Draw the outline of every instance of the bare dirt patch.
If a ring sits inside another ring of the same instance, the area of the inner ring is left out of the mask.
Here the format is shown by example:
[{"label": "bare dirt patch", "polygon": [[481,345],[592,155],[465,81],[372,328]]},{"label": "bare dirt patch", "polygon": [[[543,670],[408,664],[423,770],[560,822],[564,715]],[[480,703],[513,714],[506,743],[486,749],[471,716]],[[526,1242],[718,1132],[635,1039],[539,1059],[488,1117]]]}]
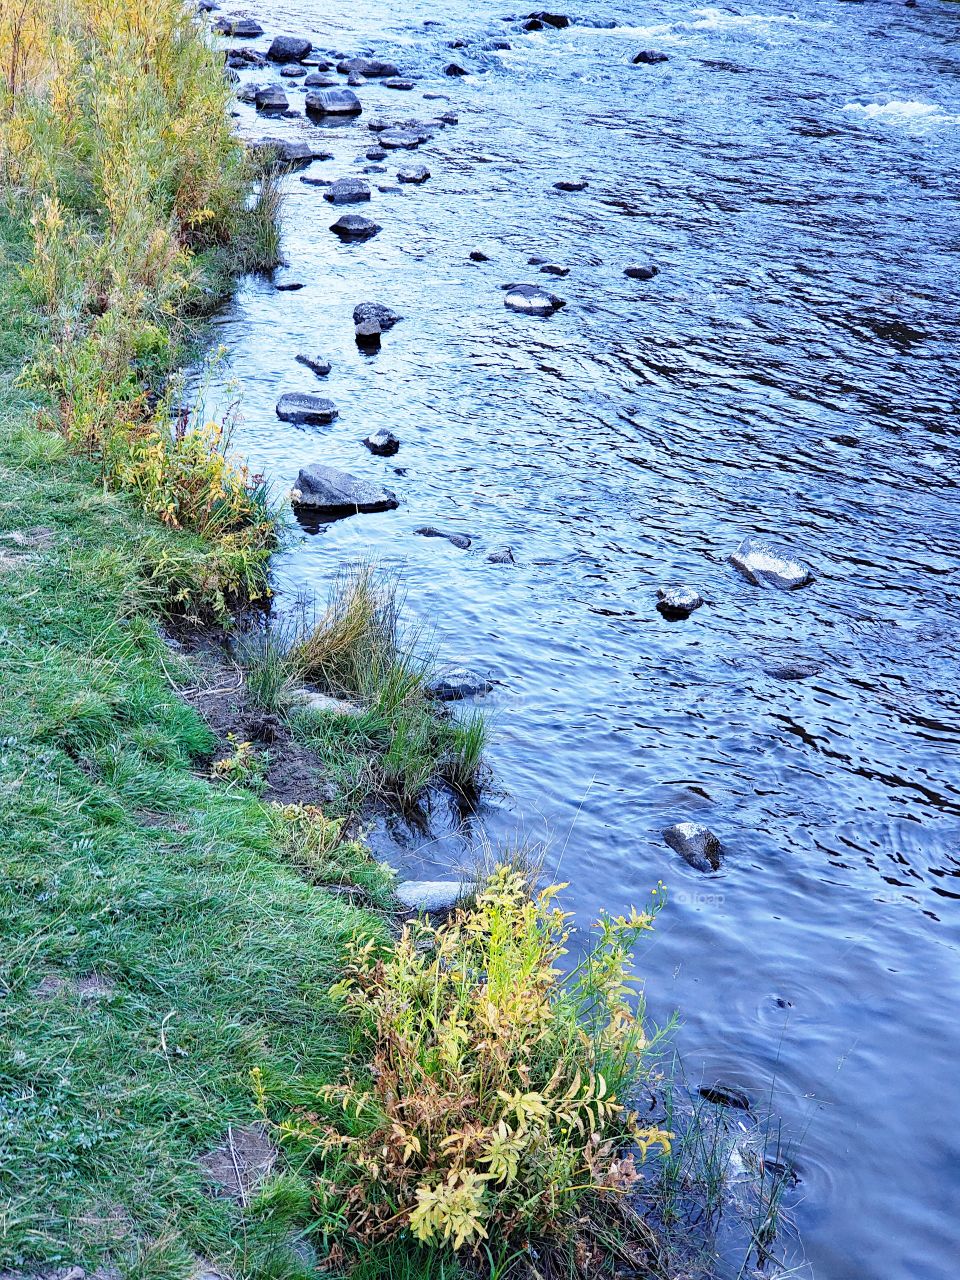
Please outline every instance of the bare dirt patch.
[{"label": "bare dirt patch", "polygon": [[210,1183],[216,1188],[217,1194],[228,1197],[244,1205],[273,1168],[277,1158],[277,1149],[263,1124],[256,1122],[245,1126],[230,1128],[224,1141],[220,1146],[200,1157],[199,1163]]}]

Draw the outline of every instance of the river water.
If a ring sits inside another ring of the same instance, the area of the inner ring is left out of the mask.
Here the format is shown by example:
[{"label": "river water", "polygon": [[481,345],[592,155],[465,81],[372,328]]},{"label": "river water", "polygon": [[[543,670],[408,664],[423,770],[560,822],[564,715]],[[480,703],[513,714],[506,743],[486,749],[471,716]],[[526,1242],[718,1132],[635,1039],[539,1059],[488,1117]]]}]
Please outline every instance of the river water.
[{"label": "river water", "polygon": [[[361,172],[370,117],[460,116],[418,152],[393,154],[365,213],[384,227],[370,242],[345,246],[326,229],[339,214],[296,174],[286,179],[283,278],[305,283],[297,293],[252,279],[218,323],[231,362],[213,372],[207,403],[216,411],[241,394],[237,443],[255,466],[286,487],[303,464],[319,460],[389,484],[402,500],[398,511],[340,521],[297,540],[277,561],[278,592],[323,591],[341,561],[373,556],[402,570],[411,616],[434,631],[441,654],[492,673],[492,787],[477,820],[492,840],[551,834],[551,858],[581,919],[643,900],[661,878],[671,899],[641,960],[652,1017],[682,1013],[676,1043],[694,1080],[722,1078],[770,1100],[799,1146],[800,1183],[787,1262],[822,1280],[952,1280],[960,1274],[960,638],[960,444],[957,433],[960,236],[960,5],[767,1],[703,8],[668,1],[572,11],[593,23],[525,35],[487,3],[398,1],[388,11],[357,1],[281,0],[246,8],[268,31],[309,35],[320,49],[389,56],[419,80],[409,94],[367,83],[361,118],[324,129],[302,119],[265,123],[241,105],[238,126],[247,136],[307,134],[336,154],[308,171],[331,179]],[[813,586],[787,593],[750,586],[725,560],[746,534],[760,534],[805,557],[820,574]],[[417,873],[449,870],[472,838],[439,816],[432,835],[393,833],[392,857]],[[728,851],[720,873],[703,877],[664,845],[662,828],[685,819],[708,823]],[[405,316],[372,359],[354,346],[351,310],[361,300],[383,301]],[[341,416],[328,428],[285,425],[273,413],[278,395],[297,389],[331,395]],[[501,284],[540,280],[568,301],[547,321],[506,311]],[[695,584],[708,602],[685,622],[668,622],[654,610],[658,585]],[[403,163],[427,164],[431,181],[396,194],[376,190]],[[394,459],[372,457],[359,439],[385,425],[403,440]],[[412,533],[427,523],[473,536],[470,551]],[[785,681],[768,670],[799,657],[821,664],[819,675]],[[322,384],[293,359],[298,350],[328,356],[334,371]],[[625,279],[623,266],[650,258],[661,270],[652,282]],[[564,279],[538,276],[531,253],[571,268]],[[669,54],[658,66],[629,65],[640,47]],[[551,184],[582,176],[588,190],[563,196]],[[452,57],[476,72],[458,81],[441,74]],[[487,553],[507,544],[517,563],[490,564]],[[509,39],[510,51],[482,51],[492,37]]]}]

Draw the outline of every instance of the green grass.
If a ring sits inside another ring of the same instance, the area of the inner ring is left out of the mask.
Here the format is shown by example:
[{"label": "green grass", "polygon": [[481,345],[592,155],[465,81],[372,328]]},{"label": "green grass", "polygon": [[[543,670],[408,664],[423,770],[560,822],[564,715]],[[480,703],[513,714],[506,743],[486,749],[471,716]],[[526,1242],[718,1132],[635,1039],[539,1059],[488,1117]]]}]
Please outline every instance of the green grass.
[{"label": "green grass", "polygon": [[0,914],[0,1267],[28,1272],[55,1265],[112,1266],[122,1278],[185,1280],[203,1258],[235,1279],[310,1275],[308,1263],[293,1248],[305,1217],[306,1188],[290,1173],[248,1213],[205,1191],[198,1157],[256,1114],[248,1080],[251,1067],[304,1088],[336,1077],[345,1044],[327,994],[344,942],[364,917],[345,900],[309,883],[276,842],[275,813],[254,797],[199,776],[213,743],[206,727],[172,685],[187,673],[159,636],[153,607],[161,593],[150,574],[159,557],[202,554],[202,544],[146,521],[121,494],[105,492],[96,467],[68,454],[61,436],[34,427],[37,406],[14,383],[34,331],[14,271],[22,246],[16,226],[4,220],[5,253],[0,266]]}]

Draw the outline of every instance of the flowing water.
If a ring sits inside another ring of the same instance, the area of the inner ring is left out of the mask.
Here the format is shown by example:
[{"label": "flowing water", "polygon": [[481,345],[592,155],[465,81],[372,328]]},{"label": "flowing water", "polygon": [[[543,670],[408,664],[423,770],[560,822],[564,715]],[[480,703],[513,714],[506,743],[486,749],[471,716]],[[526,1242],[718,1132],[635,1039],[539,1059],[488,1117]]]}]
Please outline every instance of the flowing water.
[{"label": "flowing water", "polygon": [[[279,592],[324,591],[339,562],[371,555],[402,569],[411,615],[433,629],[442,654],[492,673],[492,788],[477,819],[493,840],[551,833],[553,858],[580,918],[642,901],[662,878],[672,899],[641,959],[652,1016],[682,1012],[677,1044],[694,1080],[723,1078],[772,1103],[800,1147],[793,1265],[824,1280],[950,1280],[960,1274],[960,699],[958,673],[960,444],[957,437],[960,101],[960,5],[757,0],[702,9],[670,1],[588,8],[568,30],[523,34],[487,4],[398,0],[389,10],[357,1],[281,0],[248,7],[268,31],[309,35],[320,49],[391,57],[419,79],[409,94],[367,83],[360,119],[321,128],[301,119],[264,122],[240,105],[238,127],[248,136],[310,136],[336,154],[308,171],[331,179],[361,172],[370,117],[460,116],[417,152],[390,155],[385,185],[400,164],[427,164],[432,179],[359,208],[384,227],[373,241],[344,246],[326,229],[339,214],[295,174],[286,179],[283,277],[305,283],[298,293],[252,279],[219,322],[232,362],[214,373],[207,404],[222,410],[237,387],[243,408],[236,441],[256,467],[286,487],[304,463],[322,461],[389,484],[402,500],[398,511],[328,523],[278,557]],[[750,586],[725,560],[746,534],[760,534],[806,557],[820,575],[811,587],[787,593]],[[390,854],[405,870],[449,870],[472,838],[439,815],[432,835],[392,832]],[[664,845],[661,829],[686,818],[710,825],[728,851],[720,873],[703,877]],[[274,416],[275,399],[293,389],[332,395],[341,416],[328,428],[288,426]],[[372,359],[353,344],[352,307],[379,300],[405,315]],[[546,321],[506,311],[501,284],[541,280],[569,304]],[[668,622],[654,610],[658,585],[695,584],[707,602],[685,622]],[[403,440],[394,459],[372,457],[359,440],[384,425]],[[322,384],[293,359],[298,350],[329,356],[334,371]],[[427,524],[471,534],[470,551],[412,532]],[[777,678],[769,669],[803,657],[822,668],[802,681]],[[624,265],[649,258],[662,270],[650,283],[625,279]],[[566,279],[538,276],[531,253],[571,268]],[[668,63],[629,65],[637,48],[663,49]],[[452,57],[477,72],[462,81],[441,74]],[[560,195],[555,180],[584,177],[587,191]],[[490,564],[489,551],[507,544],[517,563]],[[482,51],[492,37],[509,39],[510,51]]]}]

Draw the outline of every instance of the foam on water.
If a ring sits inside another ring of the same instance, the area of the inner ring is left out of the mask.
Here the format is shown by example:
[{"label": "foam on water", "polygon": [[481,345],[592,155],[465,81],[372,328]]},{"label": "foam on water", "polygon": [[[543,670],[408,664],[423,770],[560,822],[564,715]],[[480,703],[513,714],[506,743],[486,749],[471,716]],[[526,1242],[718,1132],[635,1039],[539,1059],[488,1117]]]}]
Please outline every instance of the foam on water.
[{"label": "foam on water", "polygon": [[843,107],[845,111],[859,113],[871,120],[876,119],[895,124],[911,125],[919,123],[956,124],[960,117],[949,114],[940,105],[911,100],[893,100],[885,103],[848,103]]}]

